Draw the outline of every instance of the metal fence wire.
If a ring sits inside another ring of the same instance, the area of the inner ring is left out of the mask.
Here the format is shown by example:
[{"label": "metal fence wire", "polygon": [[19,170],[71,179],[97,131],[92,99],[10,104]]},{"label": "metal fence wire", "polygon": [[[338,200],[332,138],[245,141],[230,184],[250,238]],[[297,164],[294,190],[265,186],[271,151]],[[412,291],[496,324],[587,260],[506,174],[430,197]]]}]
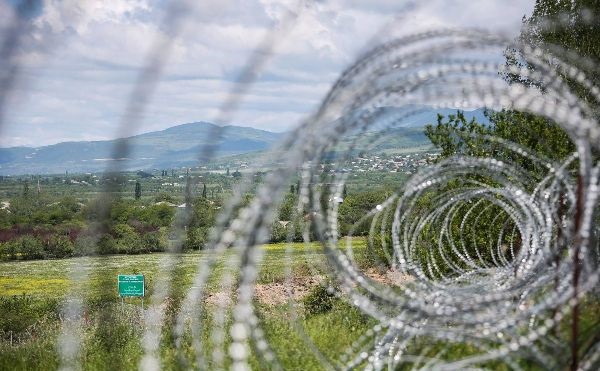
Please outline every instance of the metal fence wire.
[{"label": "metal fence wire", "polygon": [[[287,189],[299,179],[298,199],[290,224],[302,232],[304,241],[319,244],[328,264],[316,264],[306,255],[307,269],[334,295],[376,323],[358,337],[344,352],[334,355],[318,347],[302,325],[301,305],[289,290],[287,311],[295,333],[326,369],[384,369],[412,368],[441,370],[479,368],[495,361],[518,370],[523,358],[548,369],[596,369],[600,363],[600,343],[597,336],[584,354],[578,341],[578,312],[581,302],[598,295],[598,199],[600,192],[600,126],[599,122],[600,90],[588,76],[599,73],[597,65],[559,46],[543,47],[485,29],[435,28],[429,31],[390,37],[395,26],[393,22],[369,42],[363,53],[340,74],[315,112],[310,112],[271,152],[281,164],[268,172],[247,204],[244,196],[253,188],[254,173],[247,172],[212,228],[206,258],[199,261],[191,287],[175,302],[172,297],[180,270],[182,244],[190,218],[190,207],[181,210],[170,228],[176,240],[161,260],[142,319],[140,370],[161,369],[161,339],[167,331],[177,352],[187,342],[192,344],[193,358],[182,361],[186,367],[248,369],[253,356],[267,369],[280,369],[279,355],[262,327],[261,308],[253,298],[264,255],[260,246],[266,242]],[[359,151],[369,148],[420,113],[423,105],[445,108],[486,107],[495,111],[516,111],[539,116],[560,126],[575,145],[575,151],[564,161],[551,160],[535,150],[495,136],[470,134],[486,151],[486,155],[461,154],[427,164],[356,224],[368,223],[368,246],[380,262],[403,279],[401,285],[381,284],[360,268],[353,255],[355,239],[340,236],[338,221],[339,202],[348,178],[343,163]],[[155,41],[134,83],[119,124],[119,137],[126,138],[143,125],[142,118],[170,56],[173,44],[185,23],[191,23],[193,1],[170,1],[162,23],[170,38]],[[218,139],[258,76],[294,27],[305,5],[302,1],[289,11],[283,22],[268,33],[250,57],[213,121],[220,125],[209,135]],[[62,369],[80,369],[85,303],[77,287],[90,280],[90,264],[80,259],[69,271],[74,290],[63,300],[61,328],[57,349]],[[6,124],[3,119],[7,101],[20,77],[19,48],[26,40],[29,13],[39,6],[38,1],[19,1],[13,23],[5,27],[0,52],[0,128]],[[415,342],[466,344],[477,351],[448,360],[443,347],[413,352]],[[219,293],[230,299],[218,301],[208,322],[205,305],[210,277],[218,277]],[[490,57],[499,49],[518,50],[519,63],[508,65]],[[474,242],[482,247],[475,253],[467,248],[472,229],[489,230],[489,240]],[[573,337],[568,345],[555,336],[555,327],[567,322]],[[120,184],[113,182],[104,188],[101,204],[109,205]],[[215,146],[205,145],[198,152],[199,165],[215,157]],[[124,138],[114,149],[114,158],[126,158],[131,144]],[[122,308],[109,305],[106,324],[111,325]],[[121,172],[124,162],[112,161],[105,172],[109,174]],[[543,27],[565,28],[570,25],[549,19]],[[405,1],[401,16],[410,16],[414,3]],[[284,285],[292,286],[291,267],[288,263]],[[378,134],[365,143],[362,135],[376,128]],[[350,146],[338,147],[344,138],[353,138]],[[110,217],[108,206],[96,221]],[[509,84],[501,77],[520,76]],[[285,255],[289,264],[293,252],[290,246]],[[342,155],[331,159],[333,149]]]}]

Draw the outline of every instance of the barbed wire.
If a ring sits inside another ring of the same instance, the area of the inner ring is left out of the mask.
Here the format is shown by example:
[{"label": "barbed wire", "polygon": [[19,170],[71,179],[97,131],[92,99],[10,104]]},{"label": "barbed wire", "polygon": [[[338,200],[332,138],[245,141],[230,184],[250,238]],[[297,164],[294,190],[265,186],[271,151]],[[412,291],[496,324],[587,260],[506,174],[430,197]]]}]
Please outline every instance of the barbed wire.
[{"label": "barbed wire", "polygon": [[[579,303],[599,286],[597,213],[600,190],[600,127],[594,106],[600,104],[600,90],[585,77],[597,67],[559,46],[543,49],[488,30],[443,28],[399,37],[380,43],[381,32],[369,42],[373,46],[341,74],[317,109],[273,150],[283,165],[269,172],[248,206],[243,205],[253,174],[248,174],[217,218],[204,259],[197,266],[193,282],[177,310],[173,332],[175,348],[190,340],[196,368],[209,363],[216,369],[226,368],[228,356],[234,369],[247,369],[253,353],[265,367],[280,369],[279,356],[262,327],[260,311],[253,298],[264,255],[261,245],[265,243],[289,184],[294,183],[300,169],[300,190],[290,231],[300,226],[305,242],[317,242],[327,258],[326,266],[305,259],[313,276],[320,277],[331,293],[377,323],[334,357],[320,349],[302,325],[300,305],[291,293],[292,245],[286,249],[286,280],[290,319],[297,334],[326,369],[395,369],[401,367],[444,370],[485,367],[486,362],[499,361],[519,370],[519,359],[526,359],[550,369],[564,368],[567,347],[552,331],[558,324],[576,314]],[[339,202],[349,175],[341,169],[357,150],[367,148],[423,111],[421,105],[444,108],[483,107],[518,111],[540,116],[559,125],[576,145],[576,151],[561,162],[504,139],[487,135],[475,137],[492,157],[459,155],[425,166],[352,226],[348,237],[340,237]],[[135,131],[168,58],[169,50],[192,4],[183,2],[170,6],[164,21],[171,38],[155,43],[133,89],[119,127],[122,138]],[[140,370],[161,368],[159,346],[166,321],[163,303],[171,291],[180,257],[169,254],[161,258],[156,282],[145,317]],[[299,2],[278,29],[270,31],[251,57],[215,120],[220,125],[209,136],[218,139],[261,69],[294,24],[305,3]],[[58,348],[62,369],[77,369],[81,348],[80,324],[84,303],[73,291],[63,305],[64,318]],[[355,259],[353,232],[368,223],[367,248],[375,255],[378,263],[404,278],[401,285],[386,285],[371,278]],[[12,90],[15,66],[10,60],[22,26],[18,21],[5,39],[0,90],[0,126],[5,95]],[[219,274],[219,290],[233,300],[220,300],[210,322],[203,320],[208,279]],[[581,356],[574,335],[571,367],[593,370],[598,364],[598,344]],[[494,60],[494,52],[507,47],[519,50],[527,67],[505,65]],[[179,234],[171,253],[180,252],[189,218],[188,208],[171,226]],[[453,360],[446,357],[450,344],[466,344],[474,349],[473,353]],[[79,260],[69,277],[76,282],[87,281],[87,264]],[[114,151],[114,158],[126,158],[129,142],[121,139]],[[199,152],[200,162],[213,158],[216,147],[206,145]],[[358,139],[375,127],[379,130],[366,144]],[[507,85],[501,74],[520,76],[522,80]],[[582,100],[572,87],[573,82],[593,100]],[[115,160],[106,172],[119,172],[124,164]],[[444,347],[413,348],[421,340]],[[320,165],[333,163],[335,171],[325,173]],[[486,241],[476,240],[477,231],[487,231]],[[343,149],[337,145],[349,137],[351,144]],[[333,161],[328,154],[333,150],[342,153]],[[105,188],[104,197],[115,193],[113,188]],[[541,87],[523,82],[539,80]],[[208,331],[210,345],[203,339]],[[408,2],[406,13],[415,6]]]}]

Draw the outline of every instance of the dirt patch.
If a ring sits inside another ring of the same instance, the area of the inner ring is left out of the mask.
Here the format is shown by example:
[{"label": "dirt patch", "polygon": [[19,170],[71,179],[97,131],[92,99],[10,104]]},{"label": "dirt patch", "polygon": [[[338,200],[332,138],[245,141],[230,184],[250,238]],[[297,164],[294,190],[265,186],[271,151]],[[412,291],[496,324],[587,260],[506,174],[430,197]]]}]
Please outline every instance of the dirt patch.
[{"label": "dirt patch", "polygon": [[[323,281],[323,277],[319,276],[303,276],[301,277],[295,277],[289,281],[280,282],[265,284],[256,284],[254,296],[257,300],[263,304],[272,305],[280,305],[288,302],[290,294],[294,300],[300,300],[307,295],[310,289],[318,285]],[[233,301],[232,295],[226,292],[218,291],[219,292],[208,293],[205,299],[205,304],[213,305],[230,306]]]},{"label": "dirt patch", "polygon": [[[267,284],[256,284],[254,296],[260,303],[268,305],[278,305],[287,303],[290,296],[296,301],[300,301],[308,294],[310,290],[323,282],[324,278],[321,276],[302,276],[293,278],[289,281],[269,283]],[[401,286],[406,283],[414,280],[414,277],[397,271],[389,270],[383,273],[380,272],[375,269],[369,269],[364,273],[367,277],[375,281],[388,285]],[[232,296],[225,292],[215,292],[207,295],[205,302],[211,305],[222,305],[229,306],[232,302]]]},{"label": "dirt patch", "polygon": [[209,293],[208,293],[205,299],[205,302],[210,305],[220,305],[227,306],[231,305],[232,301],[232,299],[228,292],[221,292]]},{"label": "dirt patch", "polygon": [[319,276],[305,276],[301,277],[293,277],[290,281],[267,284],[255,284],[255,296],[259,302],[269,305],[277,305],[287,303],[290,296],[295,300],[300,300],[307,295],[310,289],[318,285],[323,281],[323,277]]},{"label": "dirt patch", "polygon": [[370,268],[365,273],[366,276],[375,281],[388,285],[401,286],[408,282],[414,281],[414,277],[410,275],[397,271],[393,270],[389,270],[382,273],[376,269]]}]

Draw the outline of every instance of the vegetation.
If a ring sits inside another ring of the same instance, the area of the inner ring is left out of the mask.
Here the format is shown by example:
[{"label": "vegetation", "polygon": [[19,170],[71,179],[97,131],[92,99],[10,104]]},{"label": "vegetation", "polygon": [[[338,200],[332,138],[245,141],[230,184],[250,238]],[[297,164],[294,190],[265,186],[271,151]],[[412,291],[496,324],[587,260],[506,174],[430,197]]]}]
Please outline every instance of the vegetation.
[{"label": "vegetation", "polygon": [[[49,262],[33,261],[0,263],[3,274],[0,278],[0,309],[4,315],[0,319],[0,369],[29,369],[41,364],[50,369],[57,367],[56,341],[60,324],[59,303],[69,291],[69,270],[78,260],[64,259]],[[147,295],[152,295],[156,281],[161,254],[150,255],[95,257],[88,261],[95,268],[82,295],[85,297],[84,354],[86,369],[136,369],[142,353],[141,342],[142,331],[139,299],[127,299],[122,309],[113,281],[117,273],[144,273],[147,281]],[[314,299],[304,299],[302,304],[310,308],[320,308],[305,315],[302,306],[299,319],[311,338],[331,356],[342,350],[374,324],[358,310],[339,299],[329,300],[328,295],[314,294]],[[282,357],[280,361],[286,370],[303,366],[312,369],[318,368],[318,360],[306,352],[303,339],[289,334],[293,332],[286,303],[268,304],[257,298],[256,305],[267,337]],[[173,276],[173,290],[166,302],[167,317],[178,310],[179,296],[190,288],[198,261],[205,257],[205,252],[189,252],[179,256],[178,264],[181,273]],[[283,282],[286,263],[284,256],[288,247],[282,243],[265,246],[259,284],[270,284],[275,281]],[[310,272],[305,268],[307,255],[311,257],[310,263],[318,267],[326,262],[323,252],[318,245],[293,244],[291,253],[293,279],[305,277]],[[196,361],[188,357],[192,344],[187,337],[182,352],[176,352],[169,341],[171,329],[167,318],[163,327],[164,339],[161,343],[161,355],[166,369],[183,369],[181,356],[190,366]],[[209,295],[221,291],[219,280],[224,271],[222,261],[209,279],[207,290]],[[210,324],[214,303],[206,302],[206,324]],[[365,245],[364,241],[357,240],[355,253],[360,260]],[[208,345],[212,341],[207,331],[203,339]],[[313,287],[313,292],[322,292],[318,285]],[[211,352],[204,354],[210,363]],[[254,358],[252,363],[259,367]]]},{"label": "vegetation", "polygon": [[[218,214],[242,176],[239,165],[219,172],[162,170],[154,176],[146,172],[124,173],[104,177],[91,174],[9,177],[0,179],[0,195],[4,201],[0,210],[0,261],[0,310],[0,369],[30,369],[42,364],[50,368],[57,368],[56,342],[61,324],[59,304],[69,290],[69,268],[83,256],[98,255],[87,260],[94,268],[86,293],[77,292],[85,298],[84,345],[83,364],[90,369],[135,369],[141,357],[142,320],[135,301],[128,299],[122,308],[112,282],[107,278],[123,272],[144,273],[148,280],[148,295],[152,295],[161,255],[152,253],[170,250],[177,238],[180,218],[186,218],[183,252],[177,255],[177,272],[173,276],[173,289],[165,303],[166,316],[160,350],[164,368],[183,369],[197,366],[191,358],[191,341],[187,332],[182,350],[173,347],[173,315],[179,310],[183,293],[190,287],[198,262],[207,256],[204,250]],[[441,150],[440,158],[445,159],[458,154],[498,158],[517,163],[530,172],[541,170],[531,160],[490,144],[484,137],[488,135],[509,140],[551,160],[563,161],[575,148],[568,136],[556,123],[527,113],[505,110],[486,113],[489,123],[468,120],[463,112],[438,117],[437,124],[428,126],[424,134]],[[364,216],[398,190],[408,174],[385,171],[374,171],[362,174],[352,173],[343,189],[338,211],[339,235],[355,235],[354,257],[361,268],[386,267],[385,251],[368,249],[366,236],[371,237],[375,247],[391,246],[391,213],[386,216],[387,230],[380,231],[382,220],[376,220],[374,233],[370,233],[372,219]],[[271,226],[270,245],[263,247],[264,254],[257,280],[257,285],[274,285],[287,279],[303,279],[327,268],[327,258],[317,244],[277,244],[287,240],[300,242],[312,214],[308,209],[297,212],[300,185],[293,179]],[[299,321],[312,341],[329,357],[335,357],[374,324],[374,320],[347,303],[346,298],[323,284],[311,285],[300,301]],[[491,241],[518,249],[521,243],[519,234],[502,233],[515,225],[499,206],[481,196],[481,207],[469,215],[467,201],[460,205],[448,227],[448,240],[464,240],[463,252],[492,267],[499,259],[486,247]],[[588,28],[541,29],[538,20],[566,13],[575,22],[583,7],[596,4],[589,1],[553,2],[539,0],[531,18],[525,19],[521,38],[549,50],[556,45],[572,48],[587,57],[600,58],[598,21]],[[256,308],[265,333],[285,369],[315,369],[320,361],[306,351],[306,345],[290,323],[289,308],[285,303],[268,304],[255,297]],[[421,246],[418,265],[425,267],[434,262],[438,271],[424,271],[434,281],[468,266],[446,242],[439,243],[440,230],[445,226],[430,222],[416,241]],[[494,179],[483,176],[466,177],[432,188],[417,199],[414,211],[417,216],[435,207],[437,194],[456,191],[473,181],[494,185]],[[409,352],[424,356],[438,354],[442,347],[450,360],[478,352],[465,344],[426,344],[427,338],[409,343]],[[586,297],[581,313],[582,341],[593,343],[600,325],[597,320],[598,300]],[[226,253],[209,279],[207,294],[220,293],[219,277],[226,273],[236,276],[238,272],[224,271]],[[380,147],[381,157],[403,152],[408,143]],[[523,63],[519,50],[506,50],[507,65],[519,65]],[[211,325],[214,303],[202,302],[205,307],[203,324]],[[538,87],[541,82],[520,80],[519,76],[505,75],[506,82],[519,81]],[[511,261],[516,255],[514,249],[506,249],[501,257]],[[567,81],[582,98],[590,100],[575,82]],[[324,191],[321,200],[322,206],[327,206],[331,195]],[[118,190],[106,198],[97,197],[107,189]],[[593,72],[590,77],[596,85],[600,85],[599,75]],[[443,260],[439,253],[440,243],[447,252]],[[264,173],[259,173],[252,186],[259,184]],[[252,354],[252,364],[258,368],[257,354]],[[203,341],[210,345],[209,332],[205,331]],[[567,333],[566,325],[561,323],[557,331]],[[491,368],[504,369],[503,365],[492,363]],[[460,222],[473,227],[464,230]],[[127,258],[110,254],[131,254]],[[38,260],[70,258],[48,262]],[[334,170],[325,167],[324,174]]]}]

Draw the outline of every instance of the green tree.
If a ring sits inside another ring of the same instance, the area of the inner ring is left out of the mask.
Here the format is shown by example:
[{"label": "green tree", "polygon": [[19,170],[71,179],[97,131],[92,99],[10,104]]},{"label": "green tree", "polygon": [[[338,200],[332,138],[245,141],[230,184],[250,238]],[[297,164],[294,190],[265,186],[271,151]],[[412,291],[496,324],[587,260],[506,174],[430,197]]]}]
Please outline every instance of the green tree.
[{"label": "green tree", "polygon": [[208,236],[210,229],[214,226],[216,215],[216,208],[213,201],[208,200],[205,198],[198,198],[193,205],[189,224],[187,230],[187,238],[185,244],[185,248],[196,249],[202,249],[208,240]]},{"label": "green tree", "polygon": [[[529,159],[500,150],[496,151],[478,139],[483,134],[489,134],[518,144],[543,157],[560,162],[576,150],[575,145],[567,134],[557,123],[540,116],[513,110],[503,110],[499,112],[487,112],[491,124],[489,127],[480,123],[466,121],[450,117],[445,121],[438,117],[438,125],[426,127],[426,134],[432,142],[442,149],[442,158],[461,153],[471,155],[508,158],[528,171],[535,170],[535,166]],[[532,15],[523,19],[522,29],[517,41],[539,48],[545,55],[557,57],[568,64],[572,63],[584,70],[587,81],[596,88],[600,86],[600,71],[597,67],[600,60],[600,3],[596,0],[537,0]],[[590,342],[586,335],[578,332],[579,304],[573,306],[570,338],[571,346],[570,369],[578,369],[578,357],[591,349],[597,341],[597,336]],[[550,62],[556,65],[555,73],[563,79],[571,92],[588,105],[595,120],[600,119],[600,106],[590,90],[579,81],[571,78],[558,66],[557,59],[549,58]],[[544,79],[531,80],[532,74],[515,74],[514,70],[508,69],[502,76],[509,84],[519,83],[537,89],[544,93],[546,87]],[[522,50],[512,48],[505,51],[506,63],[507,67],[515,67],[535,71],[537,66],[528,62]],[[465,240],[476,240],[480,244],[485,243],[486,236],[474,231],[468,236],[463,236]],[[579,254],[576,249],[572,254],[575,258],[574,264],[573,285],[576,290]],[[490,215],[484,225],[491,234],[496,226],[491,222],[494,215]],[[596,236],[600,224],[596,213]],[[598,153],[592,153],[596,161],[600,158]],[[558,252],[556,256],[557,262],[563,254]],[[520,244],[518,237],[515,243]],[[572,56],[573,51],[578,57]]]},{"label": "green tree", "polygon": [[74,246],[70,239],[66,236],[57,235],[53,235],[49,240],[47,244],[46,252],[46,256],[54,258],[62,258],[67,257],[72,255],[74,251]]},{"label": "green tree", "polygon": [[23,197],[28,197],[29,195],[29,185],[27,181],[25,181],[23,185],[23,189],[22,194]]},{"label": "green tree", "polygon": [[186,208],[190,208],[192,205],[192,187],[191,178],[188,176],[186,179],[185,196],[184,196],[186,207]]},{"label": "green tree", "polygon": [[134,195],[136,200],[139,200],[141,197],[141,185],[138,179],[135,184],[135,190]]},{"label": "green tree", "polygon": [[347,235],[352,229],[354,235],[368,235],[370,224],[370,218],[358,224],[361,219],[390,196],[390,192],[374,191],[367,191],[363,192],[357,192],[347,196],[340,205],[338,211],[339,228],[342,235]]},{"label": "green tree", "polygon": [[462,111],[457,111],[456,115],[450,114],[446,119],[443,115],[437,114],[437,126],[426,125],[425,130],[425,134],[435,146],[441,149],[440,157],[444,158],[458,154],[474,156],[482,156],[487,154],[482,146],[482,141],[481,136],[487,134],[492,134],[493,128],[489,127],[477,122],[474,117],[470,122],[466,119]]},{"label": "green tree", "polygon": [[205,182],[203,185],[202,197],[206,199],[207,197],[207,188]]},{"label": "green tree", "polygon": [[[486,134],[505,139],[526,147],[547,158],[560,161],[564,159],[575,150],[575,146],[565,131],[553,121],[527,113],[510,110],[503,110],[499,112],[486,112],[491,124],[490,126],[474,121],[467,122],[460,112],[449,116],[446,121],[439,117],[437,126],[430,125],[426,126],[426,134],[431,141],[442,150],[441,157],[448,157],[458,153],[479,156],[490,156],[501,157],[508,154],[491,153],[490,148],[483,145],[480,136]],[[531,16],[523,19],[523,26],[517,41],[531,44],[548,53],[553,53],[559,47],[575,52],[581,56],[597,63],[600,59],[600,3],[594,0],[556,1],[546,0],[538,0]],[[600,118],[600,107],[581,84],[566,77],[561,71],[557,70],[574,92],[591,106],[596,118]],[[512,48],[505,51],[506,62],[507,66],[514,66],[534,70],[535,66],[528,64],[520,50]],[[521,83],[534,87],[538,87],[543,90],[543,82],[530,80],[516,74],[506,73],[502,77],[509,83]],[[600,86],[600,71],[595,68],[585,72],[586,76],[593,85]],[[530,171],[532,164],[526,160],[511,158]],[[551,22],[556,22],[556,26],[548,27]]]},{"label": "green tree", "polygon": [[18,239],[17,243],[20,249],[20,252],[23,259],[44,259],[45,255],[44,247],[40,239],[29,235],[26,235]]}]

